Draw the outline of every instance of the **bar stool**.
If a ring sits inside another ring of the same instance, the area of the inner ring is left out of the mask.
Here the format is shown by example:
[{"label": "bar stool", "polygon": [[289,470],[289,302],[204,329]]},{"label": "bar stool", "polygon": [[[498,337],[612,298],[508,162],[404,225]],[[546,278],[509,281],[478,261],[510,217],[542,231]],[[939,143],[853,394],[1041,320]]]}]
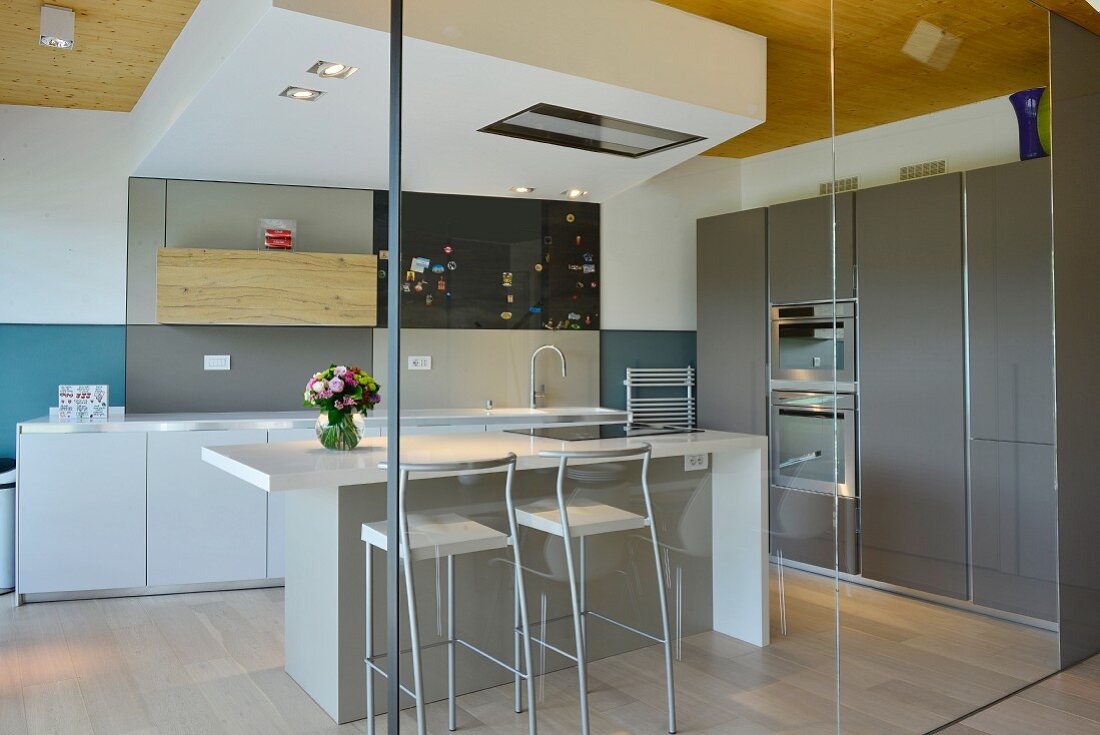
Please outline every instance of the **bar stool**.
[{"label": "bar stool", "polygon": [[[545,498],[516,508],[516,519],[521,526],[557,536],[563,539],[571,601],[576,655],[563,651],[528,633],[525,622],[520,630],[536,643],[577,662],[580,705],[581,735],[589,735],[589,721],[586,661],[586,618],[590,616],[622,628],[663,645],[667,688],[668,733],[676,733],[672,654],[665,586],[648,482],[648,471],[652,446],[643,442],[639,446],[621,450],[567,451],[542,451],[539,456],[559,459],[555,498]],[[586,539],[591,536],[636,529],[648,527],[653,550],[662,625],[662,637],[655,636],[587,608],[585,587]],[[587,499],[566,504],[564,486],[569,460],[600,460],[609,461],[641,459],[641,484],[645,507],[645,516]],[[572,541],[578,538],[579,558],[576,568],[573,561]]]},{"label": "bar stool", "polygon": [[[408,611],[411,648],[399,653],[412,653],[413,685],[411,689],[398,682],[398,686],[415,701],[418,735],[426,735],[421,657],[422,648],[446,645],[448,649],[448,730],[456,730],[455,655],[456,645],[461,645],[513,673],[517,680],[523,679],[527,682],[529,725],[530,735],[537,735],[533,674],[529,634],[522,635],[524,667],[520,669],[519,662],[513,667],[457,636],[455,626],[454,556],[511,546],[515,572],[515,597],[519,620],[525,631],[528,626],[527,609],[521,570],[520,548],[517,539],[517,523],[512,494],[516,455],[509,453],[506,457],[484,460],[441,463],[401,464],[399,468],[399,503],[400,553],[403,569]],[[409,514],[406,510],[406,493],[411,473],[448,473],[459,474],[506,468],[505,497],[510,533],[505,534],[478,522],[451,512]],[[413,561],[446,557],[447,591],[447,639],[424,647],[420,645],[415,589],[413,578]],[[362,524],[361,538],[366,544],[366,727],[368,735],[374,735],[374,672],[386,678],[386,673],[375,661],[388,654],[374,652],[373,633],[373,551],[376,547],[384,552],[388,546],[385,520]],[[379,467],[386,470],[384,461]]]}]

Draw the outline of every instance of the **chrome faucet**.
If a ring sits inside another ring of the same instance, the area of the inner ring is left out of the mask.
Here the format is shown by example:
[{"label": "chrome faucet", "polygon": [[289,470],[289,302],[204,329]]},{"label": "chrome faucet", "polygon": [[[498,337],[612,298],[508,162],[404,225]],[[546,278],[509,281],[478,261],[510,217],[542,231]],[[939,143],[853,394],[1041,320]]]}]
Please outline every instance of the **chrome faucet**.
[{"label": "chrome faucet", "polygon": [[545,350],[550,350],[556,353],[559,357],[561,361],[561,374],[564,379],[567,373],[566,366],[566,358],[560,349],[554,345],[546,344],[537,348],[532,352],[530,364],[530,409],[536,408],[537,399],[541,394],[537,392],[536,385],[536,359],[539,353]]}]

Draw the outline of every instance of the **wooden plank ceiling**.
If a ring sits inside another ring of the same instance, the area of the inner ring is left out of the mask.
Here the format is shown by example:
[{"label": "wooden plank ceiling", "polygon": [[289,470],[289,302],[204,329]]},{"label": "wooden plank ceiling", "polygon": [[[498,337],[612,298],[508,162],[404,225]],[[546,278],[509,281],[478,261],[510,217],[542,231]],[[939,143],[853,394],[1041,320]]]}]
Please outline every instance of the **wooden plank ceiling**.
[{"label": "wooden plank ceiling", "polygon": [[[1027,0],[836,0],[836,128],[841,134],[999,96],[1047,82],[1047,26],[1045,10]],[[0,90],[0,103],[120,111],[131,110],[200,0],[67,0],[76,13],[75,49],[64,51],[38,45],[40,1],[34,0],[0,0],[0,72],[8,82]],[[677,8],[764,35],[768,38],[768,120],[762,125],[711,150],[712,155],[744,157],[824,138],[829,135],[828,0],[655,0]],[[957,50],[943,69],[922,63],[900,51],[921,20],[960,39]],[[1040,4],[1099,34],[1100,16],[1083,0],[1035,0]]]},{"label": "wooden plank ceiling", "polygon": [[[836,130],[841,134],[1005,95],[1023,89],[1048,84],[1047,11],[1027,0],[834,0],[836,40]],[[741,158],[829,137],[829,0],[656,0],[668,5],[768,37],[768,106],[766,123],[712,149],[709,154]],[[950,34],[940,53],[924,63],[901,51],[922,20],[934,27],[922,26],[923,31]],[[1083,0],[1044,0],[1044,6],[1100,34],[1100,16]],[[957,49],[950,55],[951,35],[958,39]]]},{"label": "wooden plank ceiling", "polygon": [[130,112],[200,0],[58,0],[57,5],[71,8],[76,12],[74,49],[62,50],[38,45],[41,2],[35,0],[0,0],[0,75],[6,80],[0,91],[0,104],[28,105]]}]

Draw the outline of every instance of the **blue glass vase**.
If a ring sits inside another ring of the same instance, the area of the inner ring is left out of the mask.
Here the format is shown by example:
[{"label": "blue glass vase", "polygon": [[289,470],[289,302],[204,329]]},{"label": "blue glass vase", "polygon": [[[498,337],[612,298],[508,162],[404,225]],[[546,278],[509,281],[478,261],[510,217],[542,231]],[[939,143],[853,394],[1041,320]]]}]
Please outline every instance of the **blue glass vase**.
[{"label": "blue glass vase", "polygon": [[1047,155],[1040,140],[1039,127],[1039,112],[1040,104],[1045,88],[1041,87],[1016,92],[1008,97],[1013,107],[1018,121],[1020,156],[1020,160],[1027,160]]}]

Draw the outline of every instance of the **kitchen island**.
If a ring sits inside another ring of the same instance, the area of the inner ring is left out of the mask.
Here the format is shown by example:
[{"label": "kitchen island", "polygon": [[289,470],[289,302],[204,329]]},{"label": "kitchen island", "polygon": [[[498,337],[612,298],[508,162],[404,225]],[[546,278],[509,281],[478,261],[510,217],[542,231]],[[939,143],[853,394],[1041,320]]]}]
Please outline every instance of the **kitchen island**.
[{"label": "kitchen island", "polygon": [[[361,523],[385,518],[385,437],[366,438],[354,452],[330,452],[311,441],[203,448],[204,461],[269,493],[286,495],[286,671],[339,723],[364,717],[364,547],[360,539]],[[680,633],[709,628],[759,646],[768,644],[766,436],[703,431],[647,437],[653,456],[651,478],[666,563],[675,567],[676,628]],[[517,455],[516,499],[551,495],[558,460],[539,456],[542,451],[616,449],[636,444],[636,438],[571,442],[493,431],[478,434],[416,435],[401,438],[404,462],[440,462]],[[474,623],[491,651],[510,656],[512,606],[509,569],[489,552],[463,559],[457,574],[459,630]],[[604,611],[645,627],[654,625],[653,573],[643,554],[633,554],[634,539],[627,532],[615,545],[593,550],[590,563],[599,570],[601,556],[611,561],[599,585],[590,575],[590,599]],[[480,518],[504,513],[502,472],[474,476],[420,475],[409,487],[410,508],[450,509]],[[529,586],[529,597],[542,596],[533,618],[552,618],[565,609],[559,559],[561,550],[533,533],[523,536],[525,567],[547,562]],[[594,462],[570,476],[571,492],[588,492],[624,506],[637,501],[637,463],[610,465]],[[501,672],[472,661],[460,660],[460,689],[468,691],[504,682]],[[603,629],[589,641],[590,658],[612,655],[639,645]],[[439,572],[424,561],[416,581],[423,606],[437,596]],[[375,557],[376,640],[381,640],[385,616],[380,554]],[[439,698],[442,682],[430,675],[440,669],[426,653],[428,698]],[[687,471],[683,457],[708,455],[710,469]],[[566,662],[550,654],[543,670],[562,667]],[[548,629],[550,641],[566,640]],[[435,616],[422,612],[423,627]]]}]

